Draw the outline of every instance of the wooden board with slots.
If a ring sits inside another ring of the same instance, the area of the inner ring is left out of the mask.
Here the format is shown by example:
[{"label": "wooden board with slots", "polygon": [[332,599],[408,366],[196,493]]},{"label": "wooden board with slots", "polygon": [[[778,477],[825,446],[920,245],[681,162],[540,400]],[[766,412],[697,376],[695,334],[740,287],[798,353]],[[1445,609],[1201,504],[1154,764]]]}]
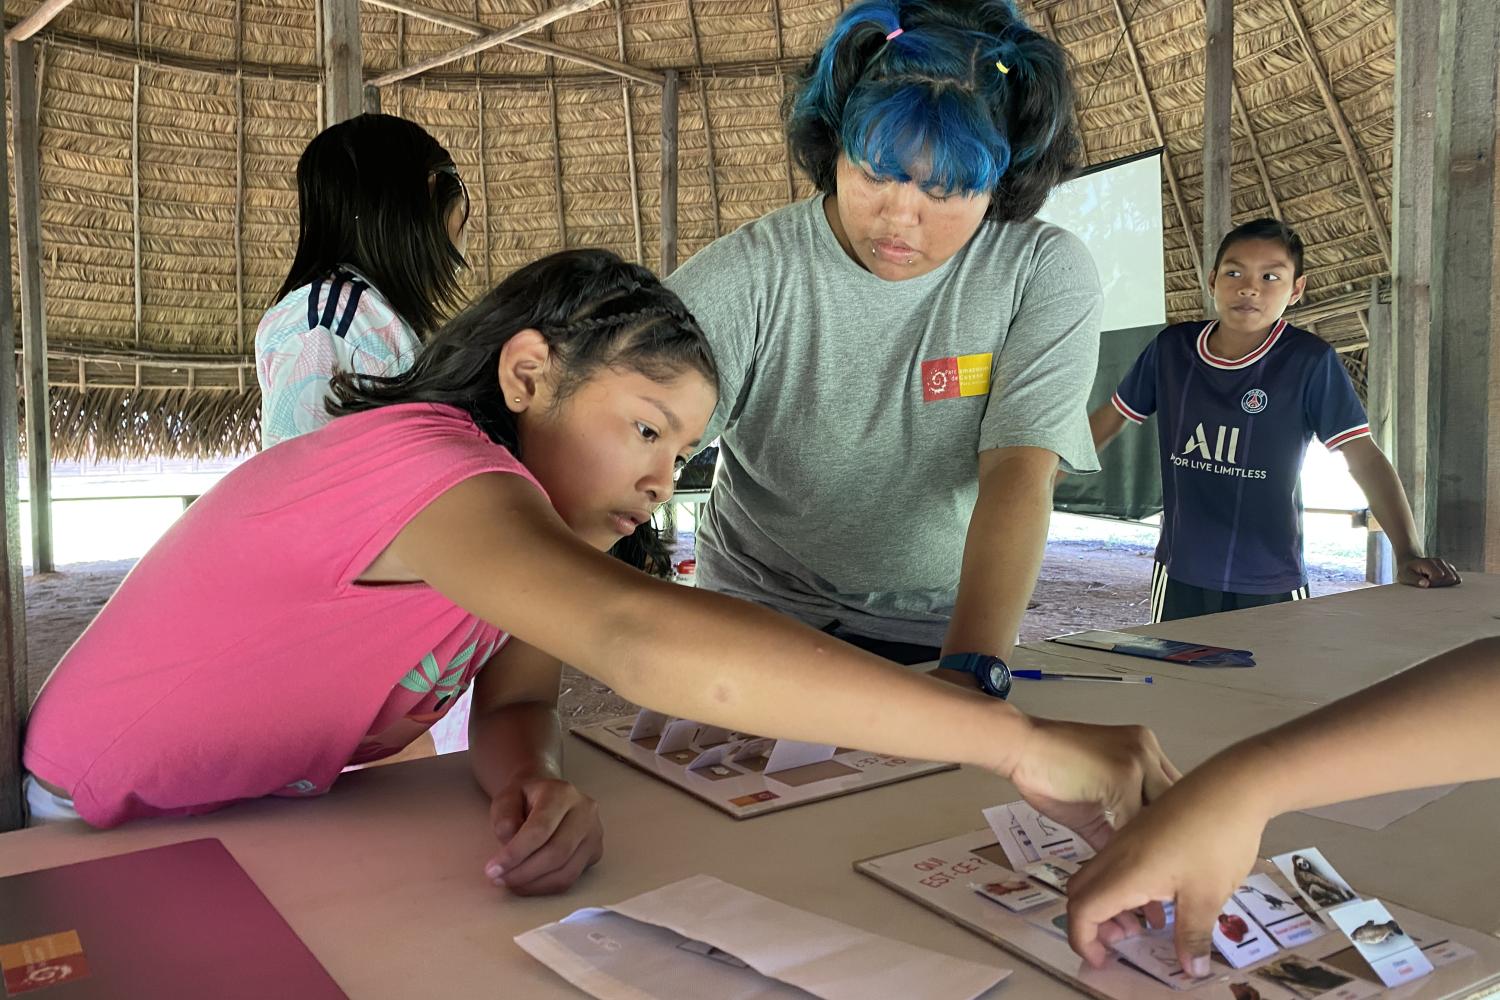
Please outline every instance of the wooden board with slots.
[{"label": "wooden board with slots", "polygon": [[643,710],[639,715],[619,717],[572,730],[573,734],[627,763],[678,788],[739,820],[938,772],[956,769],[957,765],[914,760],[844,748],[759,738]]}]

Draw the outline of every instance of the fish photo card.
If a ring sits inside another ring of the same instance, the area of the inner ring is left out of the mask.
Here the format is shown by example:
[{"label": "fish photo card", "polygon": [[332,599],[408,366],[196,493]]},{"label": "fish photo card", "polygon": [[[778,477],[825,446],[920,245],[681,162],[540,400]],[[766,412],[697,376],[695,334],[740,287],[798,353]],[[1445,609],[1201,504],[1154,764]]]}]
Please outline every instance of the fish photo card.
[{"label": "fish photo card", "polygon": [[1329,910],[1328,915],[1349,938],[1370,967],[1386,986],[1397,986],[1425,976],[1434,970],[1428,957],[1406,933],[1380,900],[1369,899],[1351,902]]},{"label": "fish photo card", "polygon": [[1212,932],[1212,940],[1222,957],[1232,966],[1238,970],[1276,953],[1279,949],[1277,945],[1253,918],[1240,907],[1231,896],[1222,906]]},{"label": "fish photo card", "polygon": [[1273,863],[1308,902],[1318,911],[1360,899],[1358,895],[1316,848],[1306,848],[1277,856],[1272,859]]}]

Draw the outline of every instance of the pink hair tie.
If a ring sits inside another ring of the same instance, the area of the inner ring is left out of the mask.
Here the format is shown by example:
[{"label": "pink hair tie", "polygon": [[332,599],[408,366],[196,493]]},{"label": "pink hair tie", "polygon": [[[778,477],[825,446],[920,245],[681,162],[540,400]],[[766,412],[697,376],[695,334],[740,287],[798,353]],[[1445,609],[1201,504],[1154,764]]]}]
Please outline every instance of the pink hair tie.
[{"label": "pink hair tie", "polygon": [[904,28],[897,28],[885,36],[885,39],[888,43],[904,33]]}]

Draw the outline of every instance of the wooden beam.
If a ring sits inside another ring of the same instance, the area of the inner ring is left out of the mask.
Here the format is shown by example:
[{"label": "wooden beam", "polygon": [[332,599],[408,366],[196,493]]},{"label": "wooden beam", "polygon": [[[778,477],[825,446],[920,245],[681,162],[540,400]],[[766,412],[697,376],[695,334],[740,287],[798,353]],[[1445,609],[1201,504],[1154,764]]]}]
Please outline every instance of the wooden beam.
[{"label": "wooden beam", "polygon": [[705,74],[701,71],[703,63],[700,37],[693,0],[684,0],[694,54],[694,75],[702,116],[707,158],[707,178],[713,218],[715,239],[722,235],[722,225],[717,185],[715,145],[711,122]]},{"label": "wooden beam", "polygon": [[1392,325],[1399,334],[1395,339],[1394,461],[1410,501],[1419,536],[1429,551],[1434,542],[1431,453],[1429,447],[1429,388],[1434,372],[1431,310],[1434,143],[1438,64],[1438,21],[1428,0],[1396,0],[1395,136],[1393,146],[1393,198]]},{"label": "wooden beam", "polygon": [[[502,43],[508,47],[585,66],[638,82],[658,87],[663,85],[664,77],[662,73],[634,66],[627,63],[576,51],[549,41],[521,38],[516,38]],[[408,0],[362,0],[367,4],[386,9],[472,35],[481,36],[496,30],[475,19],[470,19],[440,11]]]},{"label": "wooden beam", "polygon": [[373,114],[380,114],[382,110],[382,101],[380,88],[372,84],[366,84],[363,88],[362,110],[366,113]]},{"label": "wooden beam", "polygon": [[1328,77],[1294,0],[1282,0],[1282,6],[1305,52],[1317,88],[1348,161],[1372,228],[1388,267],[1392,261],[1389,229],[1379,210],[1374,191],[1362,161],[1359,149],[1343,111],[1331,89]]},{"label": "wooden beam", "polygon": [[560,250],[568,247],[568,237],[562,160],[560,150],[560,123],[558,106],[557,85],[555,79],[548,79],[548,88],[550,100],[552,130],[552,144],[557,226]]},{"label": "wooden beam", "polygon": [[504,29],[486,34],[458,48],[411,65],[402,67],[374,78],[371,82],[378,86],[384,86],[422,74],[430,70],[479,53],[535,31],[558,20],[598,5],[605,0],[567,0],[563,4]]},{"label": "wooden beam", "polygon": [[359,18],[359,0],[321,0],[322,23],[321,66],[323,75],[322,88],[325,127],[344,121],[361,113],[364,102],[364,87],[362,79],[362,57]]},{"label": "wooden beam", "polygon": [[[476,94],[478,109],[477,152],[481,230],[483,237],[484,270],[486,291],[493,287],[492,240],[486,164],[488,159],[485,120],[486,109],[483,89],[476,78]],[[472,224],[473,205],[471,200],[470,211]]]},{"label": "wooden beam", "polygon": [[59,14],[71,5],[74,0],[44,0],[33,11],[6,33],[5,40],[8,44],[29,39],[42,30]]},{"label": "wooden beam", "polygon": [[[788,205],[796,200],[795,170],[789,137],[782,131],[787,187],[787,199]],[[771,0],[771,11],[775,33],[777,60],[785,59],[785,55],[780,0]],[[777,75],[779,86],[780,99],[778,105],[778,116],[787,99],[786,76],[784,71],[778,70]]]},{"label": "wooden beam", "polygon": [[660,277],[666,277],[677,268],[679,94],[677,70],[668,70],[662,93],[661,132],[661,165]]},{"label": "wooden beam", "polygon": [[1495,201],[1500,183],[1494,158],[1500,154],[1500,97],[1494,55],[1500,48],[1500,6],[1492,0],[1444,0],[1440,14],[1435,143],[1432,291],[1433,345],[1438,356],[1438,375],[1430,385],[1430,446],[1436,453],[1434,482],[1436,550],[1462,570],[1492,572],[1500,570],[1500,316],[1495,307],[1500,288],[1500,242]]},{"label": "wooden beam", "polygon": [[[621,87],[631,198],[636,264],[645,265],[641,203],[637,168],[632,106],[629,89],[629,81],[621,80]],[[626,54],[621,0],[613,0],[619,58],[625,62]]]},{"label": "wooden beam", "polygon": [[[1373,440],[1384,451],[1389,452],[1393,430],[1391,418],[1391,408],[1394,385],[1393,352],[1389,304],[1382,301],[1380,278],[1371,278],[1367,309],[1357,312],[1367,343],[1365,375],[1367,414]],[[1370,527],[1367,531],[1366,560],[1366,581],[1373,584],[1382,585],[1392,583],[1394,560],[1388,537],[1383,530]]]},{"label": "wooden beam", "polygon": [[142,251],[140,201],[140,107],[141,66],[137,63],[133,68],[131,136],[132,228],[133,248],[133,274],[132,279],[134,315],[134,339],[136,347],[140,347],[142,342],[143,310]]},{"label": "wooden beam", "polygon": [[[0,667],[0,833],[18,829],[24,824],[22,796],[21,729],[29,704],[24,582],[21,560],[20,524],[17,473],[19,458],[19,408],[15,354],[9,348],[17,339],[13,296],[10,240],[5,240],[0,248],[0,343],[8,346],[0,352],[0,505],[5,519],[0,539]],[[0,142],[0,216],[8,213],[9,184],[6,146]],[[0,72],[0,107],[4,104],[5,74]]]},{"label": "wooden beam", "polygon": [[1119,0],[1112,0],[1117,22],[1126,43],[1127,50],[1141,96],[1147,107],[1149,124],[1156,142],[1162,149],[1162,166],[1190,255],[1201,282],[1206,279],[1206,271],[1190,224],[1173,165],[1150,90],[1144,75],[1138,50],[1134,41],[1126,14]]},{"label": "wooden beam", "polygon": [[[245,141],[244,88],[243,73],[236,73],[235,181],[234,232],[236,322],[235,347],[237,353],[243,352],[246,329],[244,273]],[[243,55],[243,0],[236,0],[236,26],[235,47],[237,63]]]},{"label": "wooden beam", "polygon": [[[1219,242],[1230,229],[1233,155],[1231,128],[1234,52],[1233,0],[1206,0],[1206,41],[1204,54],[1206,71],[1203,134],[1203,207],[1201,225],[1202,261],[1207,262],[1215,257]],[[1215,312],[1214,298],[1204,274],[1200,286],[1205,314],[1212,316]]]},{"label": "wooden beam", "polygon": [[50,474],[49,404],[45,332],[40,221],[39,103],[36,83],[34,42],[27,40],[10,45],[17,236],[21,290],[22,337],[25,360],[24,393],[34,573],[51,573],[54,569],[52,537]]}]

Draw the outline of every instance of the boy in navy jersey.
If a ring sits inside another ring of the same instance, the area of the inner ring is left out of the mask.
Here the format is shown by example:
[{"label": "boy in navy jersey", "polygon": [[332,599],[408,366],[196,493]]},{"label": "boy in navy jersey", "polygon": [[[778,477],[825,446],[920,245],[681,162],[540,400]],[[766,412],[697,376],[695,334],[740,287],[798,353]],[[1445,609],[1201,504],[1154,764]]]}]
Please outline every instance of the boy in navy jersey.
[{"label": "boy in navy jersey", "polygon": [[1393,547],[1401,583],[1425,588],[1458,584],[1458,572],[1443,559],[1425,557],[1419,548],[1409,504],[1397,474],[1371,437],[1364,409],[1334,349],[1315,335],[1289,325],[1281,314],[1304,293],[1303,244],[1296,232],[1277,219],[1259,219],[1234,228],[1221,243],[1209,281],[1220,319],[1168,326],[1142,353],[1110,401],[1090,415],[1095,447],[1101,449],[1129,423],[1138,424],[1157,413],[1163,478],[1164,511],[1151,593],[1154,621],[1165,621],[1308,597],[1303,557],[1299,474],[1308,441],[1315,434],[1328,449],[1341,451]]}]

